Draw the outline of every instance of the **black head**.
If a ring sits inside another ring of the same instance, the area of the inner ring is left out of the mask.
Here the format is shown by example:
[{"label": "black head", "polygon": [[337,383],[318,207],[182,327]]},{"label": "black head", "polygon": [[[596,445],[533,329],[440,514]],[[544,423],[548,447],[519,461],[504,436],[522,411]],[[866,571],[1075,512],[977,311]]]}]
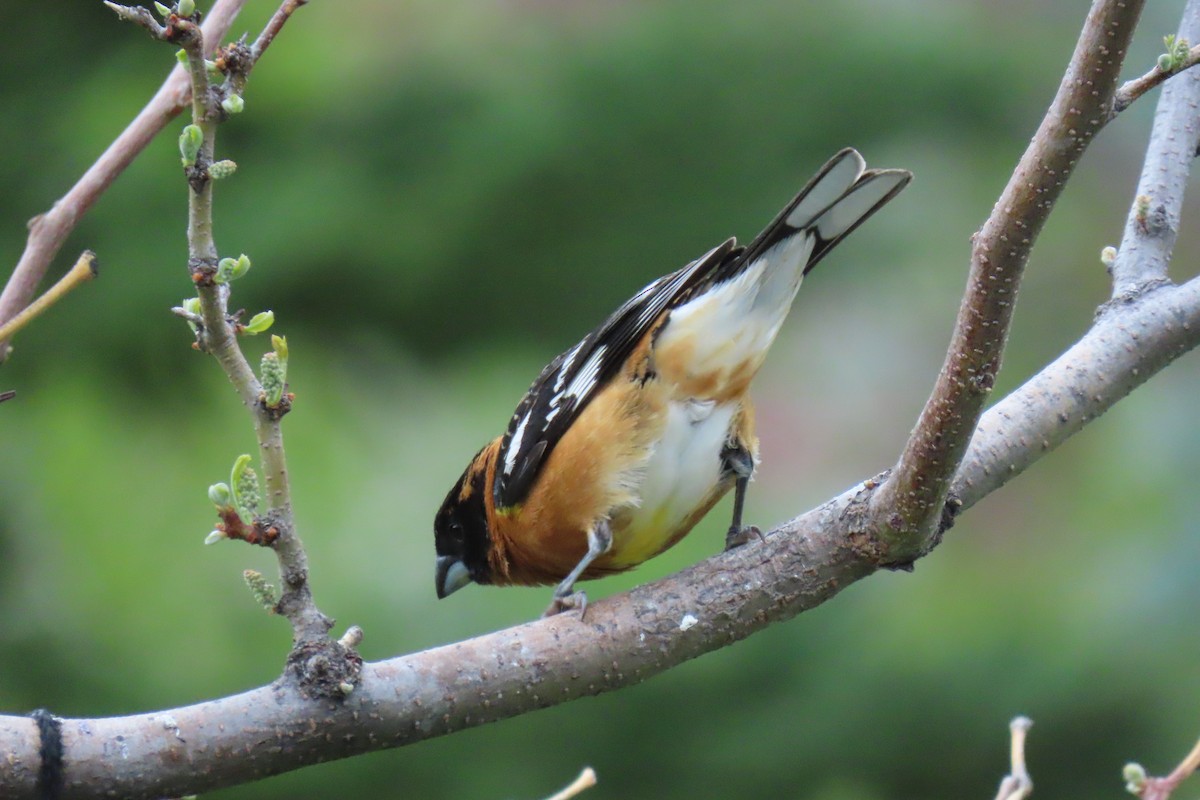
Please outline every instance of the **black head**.
[{"label": "black head", "polygon": [[437,556],[436,583],[438,598],[444,598],[469,582],[490,583],[490,571],[488,556],[491,543],[484,500],[487,489],[486,470],[478,454],[447,495],[435,518],[435,544]]}]

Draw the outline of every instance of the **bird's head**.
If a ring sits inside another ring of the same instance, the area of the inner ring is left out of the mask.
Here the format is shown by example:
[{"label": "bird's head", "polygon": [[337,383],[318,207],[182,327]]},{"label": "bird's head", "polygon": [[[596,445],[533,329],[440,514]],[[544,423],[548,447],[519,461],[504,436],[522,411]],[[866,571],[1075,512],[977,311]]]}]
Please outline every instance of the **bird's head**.
[{"label": "bird's head", "polygon": [[495,447],[488,446],[478,453],[447,495],[435,518],[436,576],[436,589],[439,600],[471,582],[486,584],[491,582],[491,569],[488,558],[491,542],[487,519],[488,472],[487,463],[488,453],[495,453]]}]

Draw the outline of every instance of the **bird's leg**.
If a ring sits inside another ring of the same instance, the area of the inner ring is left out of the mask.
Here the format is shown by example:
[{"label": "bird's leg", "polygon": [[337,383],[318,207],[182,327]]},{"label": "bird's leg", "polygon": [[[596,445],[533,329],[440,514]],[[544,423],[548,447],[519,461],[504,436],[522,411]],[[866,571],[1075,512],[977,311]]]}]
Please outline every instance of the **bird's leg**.
[{"label": "bird's leg", "polygon": [[726,536],[725,550],[729,550],[747,543],[753,538],[763,539],[760,529],[755,526],[742,526],[742,517],[746,490],[754,469],[753,455],[739,442],[733,442],[726,445],[721,454],[724,468],[736,476],[733,512],[731,524]]},{"label": "bird's leg", "polygon": [[580,608],[580,616],[582,620],[587,608],[587,597],[584,591],[574,591],[574,584],[594,560],[608,551],[612,547],[613,538],[610,523],[606,519],[598,522],[589,530],[587,536],[588,550],[572,571],[555,589],[552,602],[542,616],[548,617],[576,607]]}]

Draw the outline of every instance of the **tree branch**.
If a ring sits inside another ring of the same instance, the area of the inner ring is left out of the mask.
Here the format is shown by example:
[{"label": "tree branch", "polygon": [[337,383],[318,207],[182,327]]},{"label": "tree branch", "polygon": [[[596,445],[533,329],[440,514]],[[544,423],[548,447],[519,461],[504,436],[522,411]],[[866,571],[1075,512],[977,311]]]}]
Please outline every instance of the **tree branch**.
[{"label": "tree branch", "polygon": [[[767,535],[765,542],[720,554],[669,577],[590,604],[586,624],[571,615],[542,620],[427,651],[362,666],[360,685],[343,701],[313,702],[288,683],[279,683],[234,696],[156,714],[61,722],[67,753],[67,796],[148,798],[192,793],[257,779],[321,761],[408,744],[634,684],[815,607],[880,567],[871,533],[856,526],[868,480]],[[1068,436],[1182,352],[1200,343],[1200,278],[1178,288],[1165,287],[1107,312],[1085,339],[986,414],[954,486],[968,507],[1049,451],[1040,434]],[[0,762],[19,765],[0,775],[0,795],[31,798],[37,770],[35,723],[25,717],[0,717]],[[1102,346],[1115,356],[1094,366],[1087,359]],[[109,757],[117,740],[130,752],[126,759]],[[1068,410],[1066,423],[1051,411],[1059,406]]]},{"label": "tree branch", "polygon": [[[276,610],[290,622],[293,630],[293,650],[289,658],[289,673],[302,682],[302,691],[315,696],[342,694],[348,684],[352,690],[360,660],[352,648],[327,639],[333,622],[317,608],[309,585],[307,556],[297,533],[291,500],[281,421],[290,407],[290,398],[283,396],[273,404],[239,346],[236,320],[229,316],[230,277],[220,275],[213,225],[214,148],[218,125],[242,107],[241,93],[256,61],[240,41],[222,48],[213,66],[225,75],[219,86],[210,83],[206,54],[214,51],[192,18],[171,12],[165,26],[159,26],[152,16],[112,3],[106,3],[123,18],[148,28],[155,38],[182,46],[186,56],[192,96],[192,125],[185,129],[181,147],[188,186],[188,267],[199,296],[200,314],[188,317],[197,327],[197,347],[215,357],[252,416],[266,491],[266,510],[253,524],[269,534],[259,539],[276,552],[283,588]],[[263,51],[295,9],[296,0],[285,0],[260,37]]]},{"label": "tree branch", "polygon": [[[1182,200],[1190,166],[1200,144],[1200,119],[1195,111],[1200,105],[1200,71],[1191,70],[1167,82],[1160,96],[1135,200],[1127,219],[1119,251],[1110,268],[1113,280],[1113,300],[1125,298],[1167,280],[1168,263],[1179,229]],[[1191,41],[1200,40],[1200,1],[1188,0],[1176,38]]]},{"label": "tree branch", "polygon": [[[28,221],[30,232],[24,252],[0,295],[0,324],[8,321],[29,303],[52,261],[74,227],[109,186],[132,162],[150,142],[189,102],[190,90],[186,74],[182,67],[176,67],[146,106],[69,191],[48,210]],[[206,19],[203,29],[207,41],[220,42],[247,0],[217,0]],[[10,349],[6,341],[0,339],[0,363],[6,358]]]},{"label": "tree branch", "polygon": [[1140,0],[1095,0],[1055,98],[986,223],[974,239],[967,289],[960,307],[950,347],[932,393],[894,470],[869,500],[870,524],[883,531],[884,559],[902,566],[929,550],[940,533],[951,481],[962,459],[999,370],[1019,286],[1032,246],[1086,147],[1105,123],[1120,69],[1144,2]]},{"label": "tree branch", "polygon": [[97,274],[95,254],[90,251],[84,251],[69,272],[41,296],[8,321],[0,326],[0,342],[8,341],[20,330],[80,285],[95,278]]}]

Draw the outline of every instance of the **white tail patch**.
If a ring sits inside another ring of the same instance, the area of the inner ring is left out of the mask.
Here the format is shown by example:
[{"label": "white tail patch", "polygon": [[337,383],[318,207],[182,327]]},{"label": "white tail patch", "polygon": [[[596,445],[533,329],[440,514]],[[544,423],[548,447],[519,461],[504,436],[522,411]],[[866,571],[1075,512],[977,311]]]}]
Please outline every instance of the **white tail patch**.
[{"label": "white tail patch", "polygon": [[[896,190],[899,185],[908,180],[908,175],[901,173],[883,173],[866,178],[815,220],[815,226],[822,239],[828,241],[839,237],[866,215],[890,193]],[[789,216],[789,225],[794,214]]]},{"label": "white tail patch", "polygon": [[804,228],[811,224],[812,220],[826,210],[849,190],[867,167],[861,155],[854,151],[849,151],[828,171],[787,216],[786,223],[793,228]]}]

